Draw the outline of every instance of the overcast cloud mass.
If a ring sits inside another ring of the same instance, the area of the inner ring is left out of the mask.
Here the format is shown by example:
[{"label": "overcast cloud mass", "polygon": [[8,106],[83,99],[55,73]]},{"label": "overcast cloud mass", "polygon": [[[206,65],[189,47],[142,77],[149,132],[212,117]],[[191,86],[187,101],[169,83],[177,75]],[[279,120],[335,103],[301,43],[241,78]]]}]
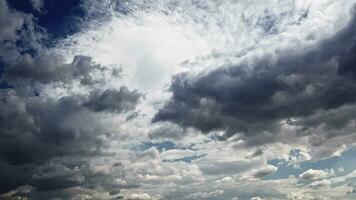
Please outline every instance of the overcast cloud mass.
[{"label": "overcast cloud mass", "polygon": [[356,198],[356,0],[348,0],[149,0],[0,0],[0,200],[28,199],[35,200],[99,199],[148,200],[351,200]]}]

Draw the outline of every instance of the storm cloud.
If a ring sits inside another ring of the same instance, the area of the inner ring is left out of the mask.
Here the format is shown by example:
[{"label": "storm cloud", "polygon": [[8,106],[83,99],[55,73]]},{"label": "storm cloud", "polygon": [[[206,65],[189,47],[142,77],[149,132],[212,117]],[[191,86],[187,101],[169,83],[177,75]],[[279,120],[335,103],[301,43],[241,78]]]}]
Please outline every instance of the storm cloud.
[{"label": "storm cloud", "polygon": [[[92,81],[92,73],[107,71],[105,67],[94,63],[90,57],[84,56],[74,56],[73,61],[69,63],[62,57],[54,53],[50,53],[46,46],[40,43],[40,39],[45,37],[45,33],[40,31],[41,27],[37,31],[33,16],[10,9],[6,1],[0,0],[0,22],[3,29],[0,34],[1,50],[0,55],[4,70],[2,81],[7,84],[0,89],[0,149],[0,194],[18,188],[12,194],[37,199],[46,199],[56,197],[71,198],[81,193],[91,193],[90,188],[104,187],[116,196],[118,188],[112,186],[113,179],[94,171],[90,166],[91,159],[106,154],[102,151],[107,147],[107,141],[119,133],[113,128],[115,123],[110,116],[124,114],[134,109],[142,95],[136,90],[130,91],[125,85],[118,88],[101,88],[102,81]],[[74,87],[78,83],[81,90],[68,93],[68,88]],[[63,90],[60,95],[49,91],[57,89]],[[40,1],[36,1],[36,10],[41,5]],[[71,192],[65,191],[69,188],[78,188]],[[0,198],[6,198],[6,194]],[[20,45],[25,45],[26,49]],[[85,89],[90,85],[89,89]]]},{"label": "storm cloud", "polygon": [[[172,97],[156,115],[153,120],[154,122],[165,121],[170,121],[185,127],[193,127],[205,133],[216,130],[224,130],[228,136],[236,134],[242,134],[244,139],[253,144],[261,144],[275,141],[282,122],[297,126],[302,132],[319,126],[323,124],[330,129],[337,128],[341,129],[355,119],[355,115],[348,112],[344,107],[353,107],[356,101],[355,62],[356,23],[355,14],[355,9],[351,9],[352,18],[347,25],[331,37],[323,39],[317,43],[300,49],[296,47],[292,48],[267,50],[261,55],[253,55],[243,57],[239,63],[220,67],[217,69],[196,75],[185,73],[175,76],[170,89],[173,93]],[[330,112],[341,112],[338,116],[346,116],[341,120],[333,119]],[[323,118],[316,115],[328,115]],[[313,122],[308,118],[314,118]]]}]

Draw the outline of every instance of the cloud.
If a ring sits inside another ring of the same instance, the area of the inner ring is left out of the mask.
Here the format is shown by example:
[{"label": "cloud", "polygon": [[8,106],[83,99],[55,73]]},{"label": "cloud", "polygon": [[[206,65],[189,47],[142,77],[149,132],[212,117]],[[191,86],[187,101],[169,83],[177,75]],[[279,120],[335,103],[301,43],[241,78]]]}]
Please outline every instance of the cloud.
[{"label": "cloud", "polygon": [[299,175],[300,178],[307,181],[313,181],[320,180],[326,178],[327,178],[331,175],[329,173],[323,170],[316,170],[310,169],[306,171]]},{"label": "cloud", "polygon": [[161,126],[156,127],[152,130],[150,131],[149,136],[152,139],[167,139],[165,138],[172,139],[176,139],[176,140],[184,138],[185,135],[186,137],[188,130],[186,129],[184,129],[178,125],[170,123],[163,123],[159,125]]},{"label": "cloud", "polygon": [[261,178],[272,174],[276,172],[278,169],[277,167],[270,165],[269,165],[264,168],[260,168],[262,169],[256,170],[253,174],[253,176],[256,178]]},{"label": "cloud", "polygon": [[250,200],[263,200],[263,199],[257,196],[255,197],[250,198]]},{"label": "cloud", "polygon": [[166,160],[175,160],[189,157],[196,156],[196,153],[194,151],[187,149],[186,150],[172,149],[173,150],[168,150],[161,153],[162,158]]},{"label": "cloud", "polygon": [[355,194],[356,192],[356,188],[354,185],[348,192],[347,190],[347,194],[350,195]]},{"label": "cloud", "polygon": [[[342,199],[350,189],[353,174],[337,177],[329,170],[310,171],[304,165],[306,161],[332,155],[339,155],[355,141],[354,126],[355,96],[349,93],[354,90],[355,73],[353,68],[354,56],[352,18],[347,11],[353,4],[327,0],[316,1],[290,0],[281,2],[277,0],[255,1],[151,1],[81,1],[78,15],[85,14],[85,23],[79,31],[63,38],[56,33],[56,40],[38,25],[34,17],[8,7],[6,1],[0,0],[0,25],[6,30],[0,33],[0,67],[5,67],[0,86],[0,187],[1,199],[134,199],[139,200],[168,199],[251,199],[322,199],[318,194],[335,199]],[[35,16],[45,16],[43,1],[31,0]],[[172,83],[170,92],[166,90],[172,75],[177,74]],[[155,120],[160,123],[151,124],[151,120],[158,110]],[[294,175],[295,171],[304,170],[299,177]],[[300,167],[293,170],[288,164]],[[47,42],[56,46],[46,47]],[[347,174],[350,167],[344,166]],[[294,191],[297,195],[287,195]]]},{"label": "cloud", "polygon": [[251,156],[252,157],[257,157],[263,155],[263,153],[264,153],[262,149],[259,149],[255,151]]},{"label": "cloud", "polygon": [[310,184],[309,185],[310,187],[321,188],[327,187],[331,185],[332,183],[331,181],[327,179],[323,179],[323,180],[313,182]]},{"label": "cloud", "polygon": [[[103,92],[107,94],[111,92],[115,95],[113,99],[97,103],[108,107],[99,107],[107,110],[98,109],[92,106],[98,100],[98,96],[73,95],[65,96],[57,99],[47,98],[33,94],[22,97],[15,89],[2,90],[0,94],[2,101],[0,108],[1,112],[0,117],[1,131],[3,138],[0,142],[3,146],[1,153],[6,160],[18,164],[46,159],[59,155],[91,154],[100,151],[100,147],[103,143],[102,138],[97,136],[109,137],[114,130],[110,127],[110,119],[104,120],[105,113],[99,111],[121,112],[128,111],[134,108],[135,101],[132,101],[132,97],[137,100],[139,96],[136,92],[131,94],[127,89],[120,89],[125,93],[114,90],[107,90]],[[12,145],[19,146],[15,151],[12,147]],[[12,123],[7,122],[11,117]],[[41,150],[46,147],[46,151]]]},{"label": "cloud", "polygon": [[126,198],[124,199],[131,200],[153,200],[157,198],[155,198],[150,196],[149,194],[145,193],[133,193],[135,194],[131,194]]},{"label": "cloud", "polygon": [[46,34],[44,32],[40,27],[35,24],[31,15],[26,14],[10,9],[6,0],[0,0],[0,25],[2,28],[0,35],[0,61],[6,63],[13,62],[20,56],[22,51],[41,50],[41,41],[46,38]]},{"label": "cloud", "polygon": [[[289,126],[297,128],[297,136],[310,135],[313,129],[320,128],[324,131],[325,140],[338,136],[331,133],[335,130],[341,131],[354,120],[354,116],[347,111],[355,106],[356,96],[352,94],[356,89],[352,65],[354,56],[355,24],[354,9],[351,9],[351,18],[348,24],[332,36],[322,39],[312,45],[308,45],[302,48],[294,47],[281,47],[267,51],[255,55],[253,51],[240,59],[237,63],[224,65],[213,70],[197,74],[183,73],[174,77],[170,88],[173,96],[154,117],[153,122],[168,121],[178,124],[183,127],[193,127],[205,133],[218,130],[224,130],[227,136],[238,134],[251,145],[256,145],[274,142],[280,139],[279,135],[282,131],[282,125],[284,120]],[[337,112],[341,120],[331,117],[330,112]],[[345,130],[343,134],[351,133]]]},{"label": "cloud", "polygon": [[89,97],[89,100],[85,105],[93,110],[97,112],[104,111],[109,111],[120,112],[132,110],[134,109],[141,95],[137,90],[131,92],[127,87],[123,86],[121,86],[119,90],[106,90],[102,92],[97,90],[92,92]]},{"label": "cloud", "polygon": [[28,199],[26,196],[34,190],[34,188],[30,186],[23,186],[16,189],[6,193],[0,195],[0,199],[3,200],[14,200],[20,198],[25,200],[29,200]]},{"label": "cloud", "polygon": [[40,12],[41,12],[44,5],[44,0],[30,0],[34,9]]},{"label": "cloud", "polygon": [[328,198],[323,198],[322,196],[313,194],[312,193],[304,192],[306,193],[300,192],[302,193],[295,192],[288,194],[287,199],[290,200],[323,200]]},{"label": "cloud", "polygon": [[[120,188],[136,187],[132,185],[115,183],[115,178],[91,166],[93,162],[97,162],[106,156],[105,152],[110,141],[120,133],[118,121],[126,119],[126,113],[134,110],[142,95],[136,90],[132,91],[122,85],[111,87],[106,84],[107,78],[115,79],[119,78],[106,67],[94,63],[90,57],[84,56],[74,56],[73,60],[68,62],[61,56],[50,51],[40,40],[44,37],[40,27],[36,25],[32,16],[10,9],[5,1],[0,0],[1,7],[0,22],[3,26],[5,31],[0,34],[1,49],[0,53],[1,61],[5,68],[2,79],[8,86],[0,88],[0,143],[2,147],[0,151],[0,193],[11,191],[1,197],[8,198],[23,196],[24,198],[35,199],[63,198],[68,199],[88,196],[99,199],[111,199],[117,196]],[[108,172],[117,173],[114,168],[106,166]],[[7,51],[1,51],[6,47]],[[22,188],[34,188],[26,190]]]},{"label": "cloud", "polygon": [[[70,168],[87,164],[88,159],[100,155],[104,155],[103,151],[107,146],[109,140],[114,137],[118,130],[114,128],[115,124],[114,120],[110,118],[111,113],[122,114],[134,108],[134,101],[129,104],[120,104],[120,107],[109,107],[104,110],[94,110],[85,104],[95,101],[97,99],[91,99],[89,94],[85,95],[76,94],[64,96],[56,99],[37,95],[28,91],[24,95],[17,91],[23,88],[1,90],[0,97],[1,101],[0,106],[0,124],[1,136],[0,143],[3,147],[0,151],[0,158],[8,163],[1,167],[5,174],[10,170],[18,171],[27,166],[27,172],[21,175],[21,179],[15,176],[9,178],[14,180],[5,179],[1,179],[7,182],[13,182],[20,185],[29,184],[36,187],[37,191],[48,190],[53,190],[83,185],[86,185],[93,176],[87,177],[89,173],[83,174],[86,178],[86,182],[72,180],[79,172],[62,176],[51,176],[47,178],[34,179],[31,174],[45,163],[58,157],[62,158],[73,157],[80,161],[77,163],[73,160],[66,164]],[[120,92],[112,89],[108,92],[117,92],[116,96],[124,100],[126,96],[119,96]],[[6,191],[8,187],[2,187],[2,192]],[[102,179],[110,182],[110,178],[107,177]],[[8,164],[14,167],[7,169]],[[112,104],[118,105],[116,101]],[[95,184],[99,183],[97,179]],[[110,102],[106,102],[108,106]],[[65,171],[65,169],[58,169]]]},{"label": "cloud", "polygon": [[205,199],[216,198],[223,194],[224,194],[224,190],[214,190],[216,191],[208,192],[200,192],[188,195],[185,199]]},{"label": "cloud", "polygon": [[11,65],[7,67],[5,78],[10,82],[16,82],[35,81],[44,84],[55,82],[68,82],[72,81],[76,79],[80,79],[84,80],[87,79],[91,72],[95,69],[100,70],[101,66],[95,65],[92,61],[90,57],[80,56],[75,57],[72,63],[68,64],[63,62],[64,58],[54,54],[42,54],[37,58],[33,58],[30,54],[25,54],[20,57],[18,61]]}]

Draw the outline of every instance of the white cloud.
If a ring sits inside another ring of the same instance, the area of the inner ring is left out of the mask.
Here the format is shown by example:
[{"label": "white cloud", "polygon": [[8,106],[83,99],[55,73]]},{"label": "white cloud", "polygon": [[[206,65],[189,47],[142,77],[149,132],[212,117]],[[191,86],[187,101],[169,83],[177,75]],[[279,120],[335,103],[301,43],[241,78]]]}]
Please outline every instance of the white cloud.
[{"label": "white cloud", "polygon": [[331,174],[329,172],[322,170],[318,170],[310,169],[306,171],[299,175],[300,179],[302,179],[308,181],[314,181],[319,180],[330,177]]},{"label": "white cloud", "polygon": [[188,149],[184,150],[176,149],[171,149],[173,150],[168,150],[161,153],[161,158],[165,160],[175,160],[190,157],[194,156],[197,154],[193,151]]},{"label": "white cloud", "polygon": [[131,200],[155,200],[156,198],[150,196],[149,194],[145,193],[135,193],[131,194],[127,197],[124,199]]},{"label": "white cloud", "polygon": [[323,180],[313,182],[309,184],[309,186],[314,187],[320,188],[325,187],[327,187],[331,185],[332,183],[331,181],[327,179],[323,179]]},{"label": "white cloud", "polygon": [[189,195],[184,199],[204,199],[213,198],[217,198],[221,195],[224,194],[224,190],[214,190],[216,191],[208,192],[202,192],[194,193]]},{"label": "white cloud", "polygon": [[250,198],[250,200],[264,200],[260,197],[257,196],[255,197]]}]

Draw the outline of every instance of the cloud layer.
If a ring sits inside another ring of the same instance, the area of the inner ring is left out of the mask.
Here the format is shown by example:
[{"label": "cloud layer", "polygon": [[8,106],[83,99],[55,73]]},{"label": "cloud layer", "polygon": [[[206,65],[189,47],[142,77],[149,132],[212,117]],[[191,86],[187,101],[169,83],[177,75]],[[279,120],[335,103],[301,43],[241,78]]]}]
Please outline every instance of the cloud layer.
[{"label": "cloud layer", "polygon": [[[196,75],[186,73],[175,76],[171,84],[172,97],[156,115],[153,121],[170,121],[185,127],[193,127],[205,133],[216,130],[224,130],[227,136],[238,134],[251,145],[256,145],[278,141],[284,124],[296,129],[298,135],[303,136],[309,135],[317,131],[324,132],[321,136],[324,141],[340,135],[354,134],[347,129],[354,123],[355,116],[348,112],[353,109],[356,98],[353,94],[356,88],[354,76],[355,30],[354,8],[351,6],[351,18],[346,26],[329,37],[302,48],[294,47],[286,47],[267,50],[258,56],[253,52],[241,58],[238,63],[226,65],[214,70]],[[337,118],[333,117],[331,113],[337,113]],[[335,131],[340,132],[336,136]]]},{"label": "cloud layer", "polygon": [[[289,0],[243,1],[197,0],[177,1],[173,0],[95,1],[64,1],[58,4],[53,1],[29,0],[22,4],[0,0],[0,74],[0,199],[78,199],[185,200],[207,199],[236,200],[331,200],[355,199],[356,162],[354,156],[355,151],[356,71],[356,26],[355,1],[319,0]],[[67,20],[75,15],[76,21]],[[58,14],[52,10],[58,6]]]}]

